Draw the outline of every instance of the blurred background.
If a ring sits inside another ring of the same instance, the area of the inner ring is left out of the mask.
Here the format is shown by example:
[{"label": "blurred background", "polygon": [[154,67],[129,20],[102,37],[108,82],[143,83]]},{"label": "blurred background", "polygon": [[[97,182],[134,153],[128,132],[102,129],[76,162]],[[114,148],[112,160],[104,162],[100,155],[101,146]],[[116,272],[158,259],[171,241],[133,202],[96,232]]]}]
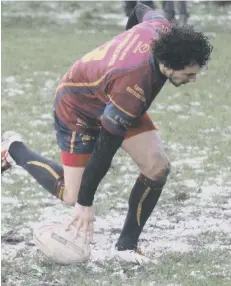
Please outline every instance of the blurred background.
[{"label": "blurred background", "polygon": [[[12,6],[12,1],[1,0],[2,8],[2,20],[4,24],[11,21],[18,22],[33,22],[32,25],[46,22],[52,24],[78,23],[78,28],[87,27],[95,27],[95,24],[102,26],[106,29],[114,25],[119,25],[124,26],[125,22],[125,16],[129,16],[137,1],[55,1],[15,1]],[[155,9],[162,9],[165,13],[167,18],[172,21],[178,20],[182,24],[186,23],[195,24],[200,24],[201,26],[213,24],[214,27],[218,21],[221,24],[226,24],[230,25],[231,9],[231,1],[202,1],[197,0],[193,1],[139,1]],[[218,15],[219,19],[215,20]]]},{"label": "blurred background", "polygon": [[[159,9],[164,9],[166,15],[173,23],[179,21],[180,26],[186,23],[192,24],[210,38],[214,48],[208,67],[201,72],[196,83],[177,88],[167,82],[149,110],[150,115],[157,126],[172,164],[172,170],[162,196],[141,237],[141,247],[156,263],[144,267],[111,261],[107,261],[105,257],[118,236],[127,211],[127,202],[131,188],[138,175],[138,170],[129,157],[121,149],[114,158],[112,167],[96,193],[95,208],[95,245],[92,252],[94,259],[85,265],[65,267],[48,263],[45,258],[37,254],[32,236],[33,227],[45,220],[62,221],[72,215],[72,209],[47,193],[22,169],[16,167],[2,175],[2,189],[1,200],[2,208],[1,241],[2,250],[1,254],[2,286],[72,286],[76,285],[109,286],[141,286],[231,286],[231,253],[230,249],[231,203],[231,92],[231,1],[145,1],[150,5]],[[136,1],[94,1],[1,1],[2,64],[1,85],[1,105],[2,131],[11,130],[21,133],[26,143],[32,148],[48,158],[60,162],[60,154],[57,146],[53,122],[53,100],[58,82],[72,64],[83,55],[107,41],[125,29],[127,18]]]}]

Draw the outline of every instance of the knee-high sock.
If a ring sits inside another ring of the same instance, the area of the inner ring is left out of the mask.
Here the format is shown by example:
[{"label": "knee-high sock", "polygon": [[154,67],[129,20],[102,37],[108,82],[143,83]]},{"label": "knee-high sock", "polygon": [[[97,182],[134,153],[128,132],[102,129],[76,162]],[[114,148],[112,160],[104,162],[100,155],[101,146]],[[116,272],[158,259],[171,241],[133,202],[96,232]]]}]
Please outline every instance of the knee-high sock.
[{"label": "knee-high sock", "polygon": [[37,182],[49,192],[57,197],[62,200],[63,190],[64,192],[63,168],[58,164],[50,160],[43,158],[42,156],[26,147],[24,143],[20,142],[13,142],[8,150],[10,155],[16,163],[18,165],[25,169],[27,172],[35,178]]},{"label": "knee-high sock", "polygon": [[165,181],[165,179],[163,183],[163,179],[159,181],[153,181],[141,174],[138,178],[131,192],[129,200],[129,207],[126,219],[120,236],[116,244],[116,248],[119,250],[136,249],[137,247],[138,239],[145,224],[152,212],[157,203],[163,188]]}]

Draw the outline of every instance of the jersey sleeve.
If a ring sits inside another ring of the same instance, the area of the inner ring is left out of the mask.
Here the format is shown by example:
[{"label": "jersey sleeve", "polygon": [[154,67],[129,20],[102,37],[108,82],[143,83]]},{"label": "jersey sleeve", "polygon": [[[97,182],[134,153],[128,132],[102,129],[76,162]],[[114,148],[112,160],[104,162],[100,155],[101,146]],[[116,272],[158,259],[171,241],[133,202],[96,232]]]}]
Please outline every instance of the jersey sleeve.
[{"label": "jersey sleeve", "polygon": [[129,18],[126,26],[126,30],[130,29],[134,26],[145,21],[149,21],[155,19],[160,19],[167,20],[164,15],[162,10],[154,10],[148,6],[142,3],[138,3],[133,10]]},{"label": "jersey sleeve", "polygon": [[143,15],[142,20],[142,22],[146,21],[159,20],[163,20],[168,21],[165,16],[164,17],[163,11],[159,10],[151,10],[153,11],[149,11]]},{"label": "jersey sleeve", "polygon": [[116,79],[109,88],[108,92],[108,96],[109,100],[105,108],[101,121],[102,126],[109,132],[115,135],[123,136],[127,130],[133,123],[137,118],[143,115],[146,110],[147,99],[150,95],[151,89],[150,84],[148,81],[149,75],[147,74],[145,75],[140,72],[136,71],[133,73]]}]

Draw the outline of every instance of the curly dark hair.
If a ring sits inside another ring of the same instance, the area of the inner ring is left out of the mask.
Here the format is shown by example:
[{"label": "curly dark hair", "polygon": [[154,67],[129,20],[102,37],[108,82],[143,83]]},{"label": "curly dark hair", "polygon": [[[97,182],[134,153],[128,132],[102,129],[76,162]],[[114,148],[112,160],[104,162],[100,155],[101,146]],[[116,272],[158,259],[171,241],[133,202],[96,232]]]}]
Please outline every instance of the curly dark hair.
[{"label": "curly dark hair", "polygon": [[211,53],[213,48],[209,41],[209,38],[205,36],[202,32],[198,32],[194,30],[193,26],[186,25],[182,27],[178,26],[174,26],[166,31],[160,31],[158,39],[153,41],[152,49],[154,56],[158,62],[169,68],[176,70],[184,69],[187,66],[191,66],[196,64],[202,67],[206,65],[210,58]]}]

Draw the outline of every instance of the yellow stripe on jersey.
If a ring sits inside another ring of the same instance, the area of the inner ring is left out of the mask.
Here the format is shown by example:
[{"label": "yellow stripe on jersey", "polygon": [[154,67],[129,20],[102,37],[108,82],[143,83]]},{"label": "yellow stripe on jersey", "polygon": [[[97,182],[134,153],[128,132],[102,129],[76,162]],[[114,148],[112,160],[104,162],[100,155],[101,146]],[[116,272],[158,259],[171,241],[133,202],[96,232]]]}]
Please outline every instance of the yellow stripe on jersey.
[{"label": "yellow stripe on jersey", "polygon": [[112,101],[112,104],[116,106],[119,110],[131,117],[136,118],[137,116],[130,113],[121,107],[117,104],[115,102],[111,97],[109,94],[108,96],[110,100],[111,103]]},{"label": "yellow stripe on jersey", "polygon": [[56,179],[60,178],[59,174],[54,171],[50,166],[44,163],[42,163],[38,161],[29,161],[31,162],[27,162],[27,164],[30,164],[42,167],[44,168],[53,175]]},{"label": "yellow stripe on jersey", "polygon": [[59,85],[56,90],[56,95],[58,91],[58,90],[63,87],[91,87],[96,86],[101,83],[104,79],[111,71],[111,70],[106,73],[99,79],[93,82],[78,82],[80,83],[74,82],[65,82]]}]

